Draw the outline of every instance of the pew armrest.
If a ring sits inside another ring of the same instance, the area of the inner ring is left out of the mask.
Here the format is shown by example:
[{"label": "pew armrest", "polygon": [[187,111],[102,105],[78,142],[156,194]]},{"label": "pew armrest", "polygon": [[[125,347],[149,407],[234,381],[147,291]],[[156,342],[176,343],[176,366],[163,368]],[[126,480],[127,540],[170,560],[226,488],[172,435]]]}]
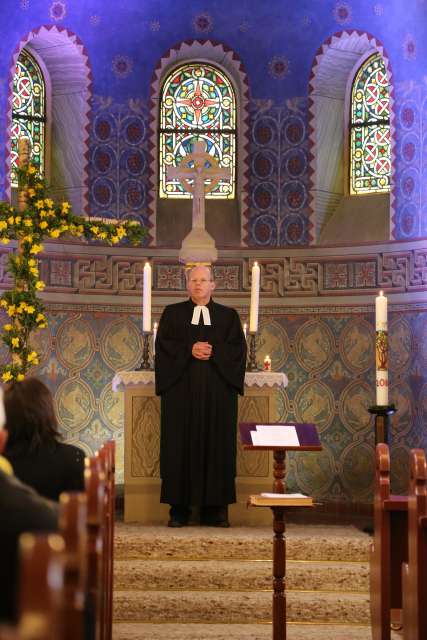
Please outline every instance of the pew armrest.
[{"label": "pew armrest", "polygon": [[384,511],[408,511],[408,497],[403,495],[393,495],[391,494],[388,499],[384,499]]}]

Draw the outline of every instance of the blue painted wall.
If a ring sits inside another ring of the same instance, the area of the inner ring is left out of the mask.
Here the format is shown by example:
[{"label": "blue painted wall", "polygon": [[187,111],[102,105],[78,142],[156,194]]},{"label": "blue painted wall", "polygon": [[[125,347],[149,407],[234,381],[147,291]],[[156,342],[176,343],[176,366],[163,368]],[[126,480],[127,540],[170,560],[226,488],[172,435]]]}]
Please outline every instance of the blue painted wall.
[{"label": "blue painted wall", "polygon": [[[343,29],[356,29],[370,33],[383,43],[390,59],[396,91],[397,132],[396,187],[396,221],[398,238],[427,237],[427,194],[424,186],[423,157],[427,71],[427,2],[423,0],[348,0],[301,0],[297,2],[248,0],[194,0],[190,3],[183,0],[90,0],[83,2],[32,0],[1,0],[2,20],[0,31],[0,186],[4,180],[4,150],[7,83],[12,53],[21,37],[41,25],[54,24],[66,27],[78,35],[87,48],[93,70],[93,95],[110,99],[110,113],[126,110],[132,98],[147,103],[152,72],[160,57],[174,44],[188,38],[210,38],[219,40],[237,52],[245,66],[249,80],[253,107],[260,100],[270,100],[277,121],[287,117],[287,100],[297,97],[306,98],[308,81],[313,58],[319,46],[334,33]],[[268,210],[260,208],[254,193],[258,178],[251,172],[251,244],[256,245],[303,244],[307,242],[308,201],[299,199],[299,209],[294,211],[284,197],[280,203],[273,199]],[[138,216],[145,218],[146,197],[136,197],[133,189]],[[92,188],[90,197],[92,211],[98,213],[103,209]],[[117,197],[110,211],[118,208],[123,215],[130,211]],[[103,173],[94,165],[91,170],[91,184]],[[308,180],[307,173],[300,178],[299,191],[303,192]],[[307,137],[301,140],[300,148],[303,153],[307,146]],[[305,106],[300,116],[306,123],[307,114]],[[114,185],[116,195],[120,190],[120,183]],[[116,179],[121,180],[134,177],[130,175]],[[280,155],[277,160],[279,166],[283,159]],[[93,146],[97,142],[93,131]]]}]

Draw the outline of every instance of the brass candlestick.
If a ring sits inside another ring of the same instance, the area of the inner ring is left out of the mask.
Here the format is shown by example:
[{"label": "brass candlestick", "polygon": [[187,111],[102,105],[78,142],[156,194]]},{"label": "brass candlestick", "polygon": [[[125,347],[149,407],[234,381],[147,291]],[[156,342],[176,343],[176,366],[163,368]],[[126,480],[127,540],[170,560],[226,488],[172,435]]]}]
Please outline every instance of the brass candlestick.
[{"label": "brass candlestick", "polygon": [[247,371],[259,371],[260,369],[257,363],[256,358],[256,332],[250,331],[249,338],[249,355],[247,365]]},{"label": "brass candlestick", "polygon": [[142,360],[139,366],[136,370],[140,371],[145,370],[153,370],[153,367],[150,361],[149,339],[153,332],[149,331],[147,332],[143,332],[143,349]]}]

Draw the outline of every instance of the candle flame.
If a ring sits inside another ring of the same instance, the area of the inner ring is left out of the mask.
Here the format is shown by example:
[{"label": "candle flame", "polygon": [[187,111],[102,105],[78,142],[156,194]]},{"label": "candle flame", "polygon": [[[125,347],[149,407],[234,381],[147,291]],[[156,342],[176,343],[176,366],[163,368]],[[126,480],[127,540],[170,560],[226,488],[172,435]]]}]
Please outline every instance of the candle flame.
[{"label": "candle flame", "polygon": [[157,329],[158,325],[157,321],[156,323],[155,321],[153,326],[155,330]]},{"label": "candle flame", "polygon": [[256,260],[254,263],[254,266],[258,266],[258,262]]},{"label": "candle flame", "polygon": [[379,296],[383,296],[384,294],[382,290],[379,292]]}]

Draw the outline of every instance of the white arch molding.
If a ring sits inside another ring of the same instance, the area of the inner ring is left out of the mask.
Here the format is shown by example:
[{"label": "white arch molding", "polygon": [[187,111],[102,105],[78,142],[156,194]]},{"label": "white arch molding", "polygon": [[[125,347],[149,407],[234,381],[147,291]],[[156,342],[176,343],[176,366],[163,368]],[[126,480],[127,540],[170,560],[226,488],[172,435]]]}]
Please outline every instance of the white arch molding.
[{"label": "white arch molding", "polygon": [[[349,96],[355,74],[366,59],[374,53],[380,53],[383,59],[390,84],[390,109],[391,161],[392,171],[388,210],[389,238],[394,238],[394,215],[395,189],[393,178],[395,166],[395,139],[394,92],[390,62],[384,47],[373,35],[357,30],[346,30],[333,35],[324,42],[318,50],[313,61],[309,82],[309,99],[308,103],[309,119],[310,167],[310,219],[312,232],[310,243],[315,244],[326,224],[330,219],[344,197],[348,194],[347,187],[348,160]],[[352,196],[352,198],[365,198],[368,196]],[[383,194],[374,194],[383,199]]]},{"label": "white arch molding", "polygon": [[[26,48],[41,64],[46,80],[47,103],[49,107],[50,122],[47,126],[51,133],[46,145],[46,164],[48,171],[49,185],[52,197],[64,198],[70,201],[76,214],[88,213],[88,176],[89,122],[92,75],[88,54],[83,44],[76,34],[63,27],[55,25],[48,25],[35,28],[19,41],[13,53],[9,74],[7,112],[7,131],[10,131],[12,120],[13,80],[17,59],[22,49]],[[6,197],[11,198],[10,172],[11,158],[11,136],[7,136],[5,147],[5,183]]]},{"label": "white arch molding", "polygon": [[153,73],[150,94],[150,141],[149,148],[150,152],[149,163],[150,168],[148,212],[149,220],[152,225],[150,242],[155,243],[156,235],[156,220],[158,181],[158,139],[159,107],[162,85],[165,78],[173,69],[187,62],[201,62],[214,64],[225,73],[232,83],[236,98],[237,118],[237,153],[236,196],[238,201],[240,214],[240,234],[241,244],[245,245],[248,231],[248,174],[249,88],[247,76],[240,58],[234,51],[222,43],[211,40],[186,40],[169,49],[159,61]]}]

